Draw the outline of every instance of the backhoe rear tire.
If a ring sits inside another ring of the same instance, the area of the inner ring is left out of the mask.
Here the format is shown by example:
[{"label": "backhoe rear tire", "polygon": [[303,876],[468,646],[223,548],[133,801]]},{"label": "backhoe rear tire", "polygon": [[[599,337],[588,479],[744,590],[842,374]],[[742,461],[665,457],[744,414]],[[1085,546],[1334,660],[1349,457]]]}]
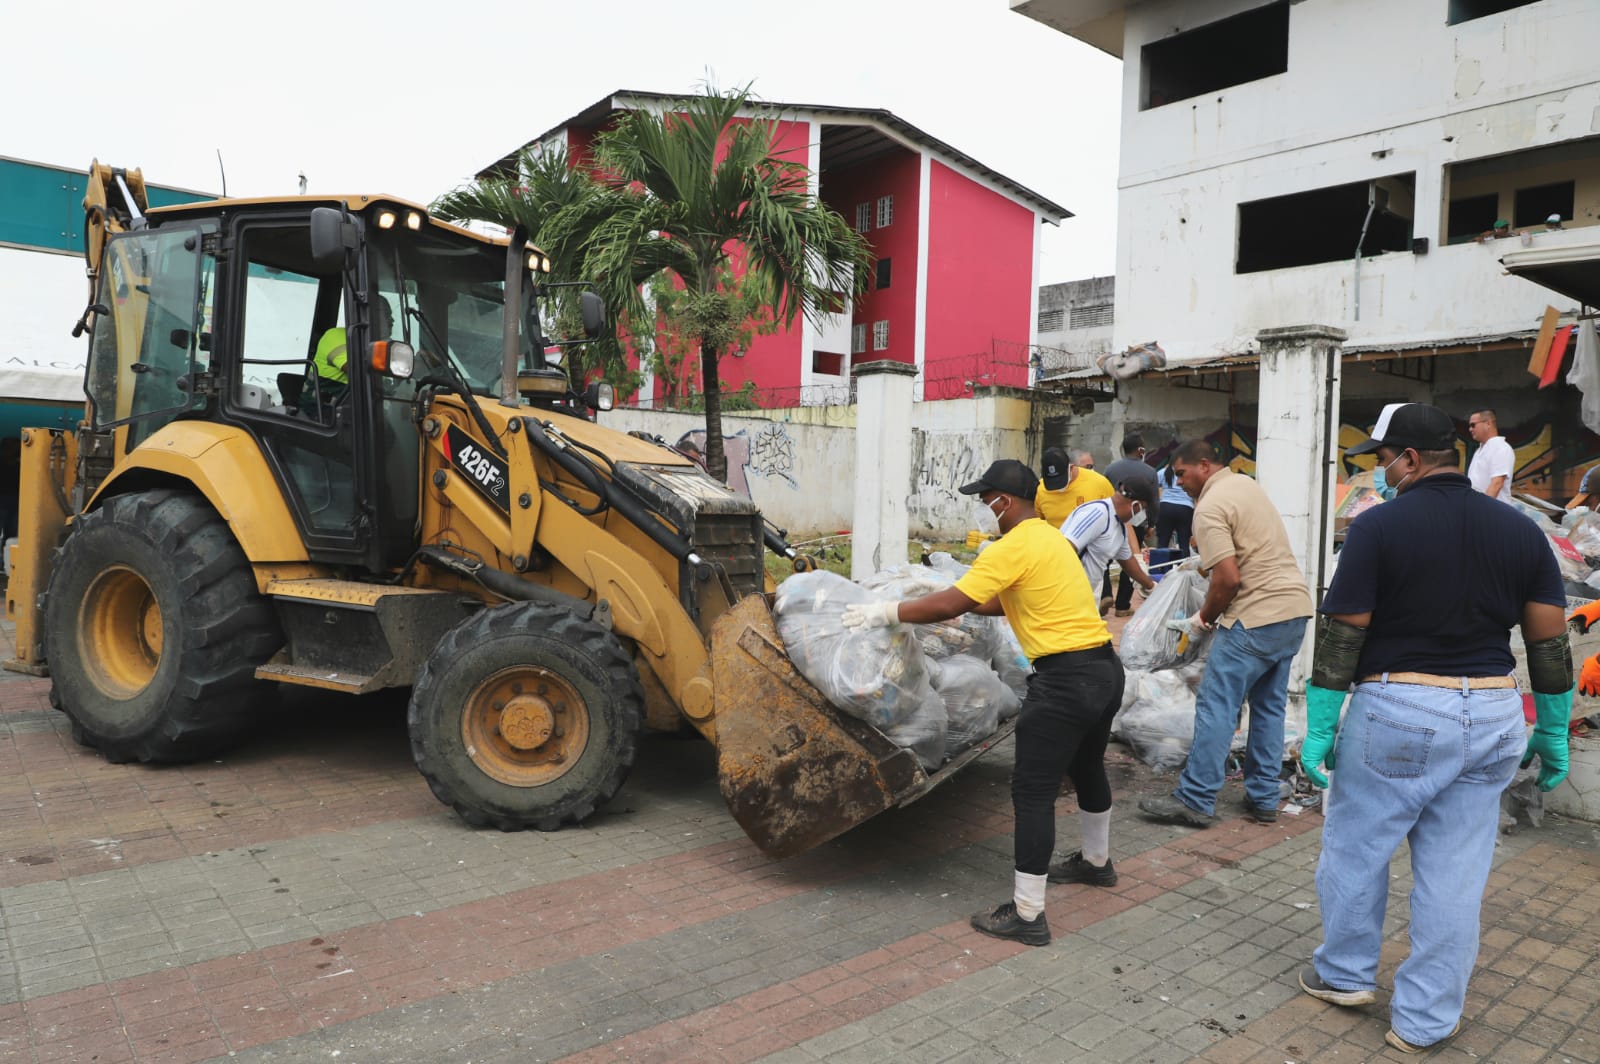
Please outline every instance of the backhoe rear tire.
[{"label": "backhoe rear tire", "polygon": [[251,567],[224,520],[201,498],[175,490],[161,489],[114,497],[78,519],[55,557],[44,610],[47,658],[52,678],[51,702],[71,718],[73,739],[115,762],[183,762],[207,756],[224,747],[256,718],[273,685],[254,678],[254,671],[284,643],[272,606],[258,593]]},{"label": "backhoe rear tire", "polygon": [[447,632],[420,669],[410,702],[408,721],[413,757],[434,794],[470,825],[510,831],[532,828],[548,832],[583,820],[617,793],[634,762],[645,700],[631,657],[612,633],[560,607],[530,601],[485,609]]}]

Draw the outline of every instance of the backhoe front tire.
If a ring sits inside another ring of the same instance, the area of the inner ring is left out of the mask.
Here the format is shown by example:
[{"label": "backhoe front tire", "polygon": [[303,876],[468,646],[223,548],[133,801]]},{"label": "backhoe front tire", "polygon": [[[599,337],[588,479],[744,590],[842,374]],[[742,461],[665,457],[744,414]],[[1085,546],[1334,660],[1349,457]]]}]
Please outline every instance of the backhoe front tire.
[{"label": "backhoe front tire", "polygon": [[409,706],[408,723],[414,760],[436,797],[472,826],[550,831],[582,821],[617,793],[634,763],[645,701],[632,660],[614,635],[560,607],[537,603],[518,603],[486,609],[462,622],[443,637],[420,669]]},{"label": "backhoe front tire", "polygon": [[114,497],[78,519],[55,558],[45,601],[46,652],[52,678],[51,702],[71,718],[73,738],[115,762],[183,762],[219,751],[255,719],[272,686],[254,678],[254,670],[284,643],[271,604],[258,594],[251,567],[224,520],[203,500],[181,491],[162,489]]}]

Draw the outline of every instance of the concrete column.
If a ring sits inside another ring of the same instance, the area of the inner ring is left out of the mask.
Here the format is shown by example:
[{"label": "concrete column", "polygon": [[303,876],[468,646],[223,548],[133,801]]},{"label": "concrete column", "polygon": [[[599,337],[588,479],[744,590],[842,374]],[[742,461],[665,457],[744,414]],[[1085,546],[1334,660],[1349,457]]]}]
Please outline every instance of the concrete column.
[{"label": "concrete column", "polygon": [[[1261,353],[1256,460],[1258,481],[1282,515],[1295,557],[1306,577],[1314,604],[1319,603],[1332,569],[1334,492],[1337,474],[1342,342],[1346,332],[1330,326],[1308,325],[1264,330],[1257,335]],[[1296,663],[1290,686],[1298,690],[1309,671],[1312,627],[1308,625],[1306,641]]]},{"label": "concrete column", "polygon": [[857,395],[856,458],[852,537],[852,578],[859,580],[888,565],[905,563],[909,531],[907,499],[911,484],[912,383],[918,371],[914,364],[880,359],[851,367]]}]

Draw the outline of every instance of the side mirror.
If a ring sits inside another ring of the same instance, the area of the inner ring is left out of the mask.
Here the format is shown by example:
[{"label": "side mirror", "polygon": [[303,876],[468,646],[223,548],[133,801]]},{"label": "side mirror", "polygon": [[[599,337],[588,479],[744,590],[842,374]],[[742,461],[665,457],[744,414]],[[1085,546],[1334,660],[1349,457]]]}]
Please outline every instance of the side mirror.
[{"label": "side mirror", "polygon": [[610,411],[614,405],[614,389],[611,384],[602,382],[593,382],[586,388],[583,398],[585,404],[592,409],[603,411]]},{"label": "side mirror", "polygon": [[591,339],[599,336],[606,320],[606,310],[604,302],[598,294],[592,291],[585,291],[580,294],[580,311],[585,337]]},{"label": "side mirror", "polygon": [[343,211],[329,207],[319,207],[312,210],[310,220],[311,259],[316,270],[323,272],[341,271],[345,263],[345,250],[356,247],[356,233],[354,224],[346,220]]}]

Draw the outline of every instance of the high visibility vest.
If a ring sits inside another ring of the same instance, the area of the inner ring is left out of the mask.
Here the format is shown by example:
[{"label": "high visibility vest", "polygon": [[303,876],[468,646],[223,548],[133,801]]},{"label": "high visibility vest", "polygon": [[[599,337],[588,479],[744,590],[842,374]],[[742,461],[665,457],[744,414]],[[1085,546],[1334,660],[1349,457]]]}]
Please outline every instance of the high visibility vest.
[{"label": "high visibility vest", "polygon": [[342,327],[327,329],[318,342],[313,361],[318,377],[342,384],[348,383],[347,363],[348,359],[346,330]]}]

